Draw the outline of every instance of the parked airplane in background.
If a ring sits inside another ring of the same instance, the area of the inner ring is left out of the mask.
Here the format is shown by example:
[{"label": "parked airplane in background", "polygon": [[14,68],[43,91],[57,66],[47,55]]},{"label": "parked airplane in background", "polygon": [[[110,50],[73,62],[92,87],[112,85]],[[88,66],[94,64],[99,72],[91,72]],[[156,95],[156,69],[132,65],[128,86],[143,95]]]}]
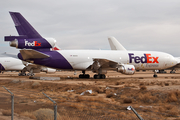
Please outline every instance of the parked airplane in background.
[{"label": "parked airplane in background", "polygon": [[17,58],[16,60],[16,58],[8,57],[0,57],[0,69],[1,73],[3,71],[22,71],[25,66],[22,62],[22,61]]},{"label": "parked airplane in background", "polygon": [[[22,72],[17,75],[22,76],[33,76],[35,72],[36,73],[42,72],[51,73],[55,73],[56,71],[56,69],[46,68],[48,67],[43,67],[38,65],[34,65],[34,64],[23,61],[20,60],[20,59],[12,57],[0,57],[0,72],[9,71],[20,71]],[[30,73],[26,74],[26,72],[27,71]]]},{"label": "parked airplane in background", "polygon": [[[112,36],[108,37],[109,45],[110,43],[111,50],[126,50],[116,38]],[[175,73],[175,71],[180,69],[180,57],[175,57],[175,58],[178,62],[179,64],[176,65],[172,67],[165,69],[167,70],[171,70],[170,73]],[[159,70],[158,73],[166,73],[166,71],[164,70]]]},{"label": "parked airplane in background", "polygon": [[[9,12],[15,24],[15,26],[20,36],[5,36],[5,41],[10,41],[10,46],[15,47],[21,49],[19,55],[18,53],[18,58],[22,60],[30,62],[35,64],[44,66],[56,69],[73,70],[81,70],[83,74],[79,74],[79,78],[90,78],[89,74],[85,74],[85,71],[89,70],[95,72],[94,78],[105,78],[106,76],[107,70],[115,70],[123,74],[132,75],[135,73],[135,69],[140,70],[155,70],[160,69],[158,70],[164,69],[175,66],[177,64],[177,60],[171,55],[163,52],[147,51],[124,51],[102,50],[67,50],[51,51],[50,49],[55,45],[55,41],[51,39],[46,39],[41,36],[28,22],[20,13],[16,12]],[[155,71],[154,73],[154,77],[158,77]]]},{"label": "parked airplane in background", "polygon": [[121,42],[118,42],[116,38],[112,36],[110,36],[109,38],[108,36],[109,45],[110,43],[111,50],[117,50],[128,51],[119,43]]}]

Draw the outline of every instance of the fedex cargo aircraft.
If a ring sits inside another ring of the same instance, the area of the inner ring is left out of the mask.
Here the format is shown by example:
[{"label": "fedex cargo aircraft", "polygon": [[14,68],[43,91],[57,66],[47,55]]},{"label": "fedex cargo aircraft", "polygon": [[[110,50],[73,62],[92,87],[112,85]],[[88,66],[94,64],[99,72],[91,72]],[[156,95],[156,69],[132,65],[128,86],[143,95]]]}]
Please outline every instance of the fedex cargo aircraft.
[{"label": "fedex cargo aircraft", "polygon": [[[135,73],[135,70],[159,70],[164,69],[175,66],[179,62],[171,55],[163,52],[149,51],[130,51],[122,50],[124,51],[101,50],[65,50],[53,51],[49,49],[54,47],[56,41],[52,39],[46,39],[41,36],[29,23],[20,13],[16,12],[9,12],[15,24],[16,29],[19,35],[20,36],[5,36],[5,41],[10,41],[10,46],[15,47],[21,49],[18,55],[19,59],[30,62],[35,64],[44,66],[56,69],[73,70],[81,70],[83,74],[79,74],[79,78],[90,78],[89,74],[85,74],[85,71],[89,70],[95,73],[94,77],[95,79],[99,78],[104,79],[107,72],[107,70],[114,70],[123,74],[132,75]],[[154,73],[154,77],[158,77],[155,71]]]},{"label": "fedex cargo aircraft", "polygon": [[[115,37],[111,36],[109,38],[108,36],[109,45],[110,43],[111,50],[122,50],[120,51],[126,50],[120,43],[119,41],[118,43],[118,41]],[[176,64],[175,66],[165,69],[167,70],[171,70],[170,73],[175,73],[175,71],[180,69],[180,61],[180,57],[175,57],[176,60],[179,64]],[[167,73],[165,71],[161,69],[161,71],[160,69],[158,73]]]}]

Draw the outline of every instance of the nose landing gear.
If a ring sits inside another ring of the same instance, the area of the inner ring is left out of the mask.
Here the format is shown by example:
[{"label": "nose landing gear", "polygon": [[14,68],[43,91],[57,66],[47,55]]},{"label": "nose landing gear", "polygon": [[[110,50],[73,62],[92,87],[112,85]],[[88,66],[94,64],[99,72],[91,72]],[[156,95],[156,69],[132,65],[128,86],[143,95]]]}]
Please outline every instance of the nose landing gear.
[{"label": "nose landing gear", "polygon": [[153,77],[155,77],[155,78],[159,76],[157,76],[157,72],[158,71],[154,70],[154,74]]}]

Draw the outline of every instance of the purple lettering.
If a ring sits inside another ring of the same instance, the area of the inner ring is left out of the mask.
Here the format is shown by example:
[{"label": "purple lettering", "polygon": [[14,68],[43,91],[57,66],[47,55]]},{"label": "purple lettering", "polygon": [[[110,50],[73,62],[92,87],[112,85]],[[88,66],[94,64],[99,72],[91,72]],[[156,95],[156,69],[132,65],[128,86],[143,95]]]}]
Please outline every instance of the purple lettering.
[{"label": "purple lettering", "polygon": [[129,63],[132,63],[132,59],[134,59],[133,55],[135,55],[133,53],[129,53]]},{"label": "purple lettering", "polygon": [[138,56],[134,56],[134,54],[133,53],[129,53],[129,63],[132,63],[134,58],[134,62],[137,63],[147,63],[147,55],[145,53],[144,56],[140,57]]},{"label": "purple lettering", "polygon": [[141,62],[141,58],[137,56],[136,56],[134,60],[135,63],[140,63]]},{"label": "purple lettering", "polygon": [[141,63],[147,63],[147,57],[145,53],[144,56],[141,57]]}]

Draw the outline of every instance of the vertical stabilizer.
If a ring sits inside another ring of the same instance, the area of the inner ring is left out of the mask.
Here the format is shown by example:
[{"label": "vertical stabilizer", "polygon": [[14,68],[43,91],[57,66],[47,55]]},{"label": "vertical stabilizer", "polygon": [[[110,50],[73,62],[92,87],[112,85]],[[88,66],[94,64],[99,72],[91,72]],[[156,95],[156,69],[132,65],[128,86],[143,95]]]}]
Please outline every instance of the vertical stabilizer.
[{"label": "vertical stabilizer", "polygon": [[42,38],[42,37],[30,24],[20,13],[16,12],[10,12],[10,14],[13,20],[17,31],[20,37],[21,36],[26,36],[26,38]]},{"label": "vertical stabilizer", "polygon": [[109,45],[110,43],[111,50],[119,50],[126,51],[126,49],[119,43],[115,37],[110,36],[109,38],[108,36]]}]

